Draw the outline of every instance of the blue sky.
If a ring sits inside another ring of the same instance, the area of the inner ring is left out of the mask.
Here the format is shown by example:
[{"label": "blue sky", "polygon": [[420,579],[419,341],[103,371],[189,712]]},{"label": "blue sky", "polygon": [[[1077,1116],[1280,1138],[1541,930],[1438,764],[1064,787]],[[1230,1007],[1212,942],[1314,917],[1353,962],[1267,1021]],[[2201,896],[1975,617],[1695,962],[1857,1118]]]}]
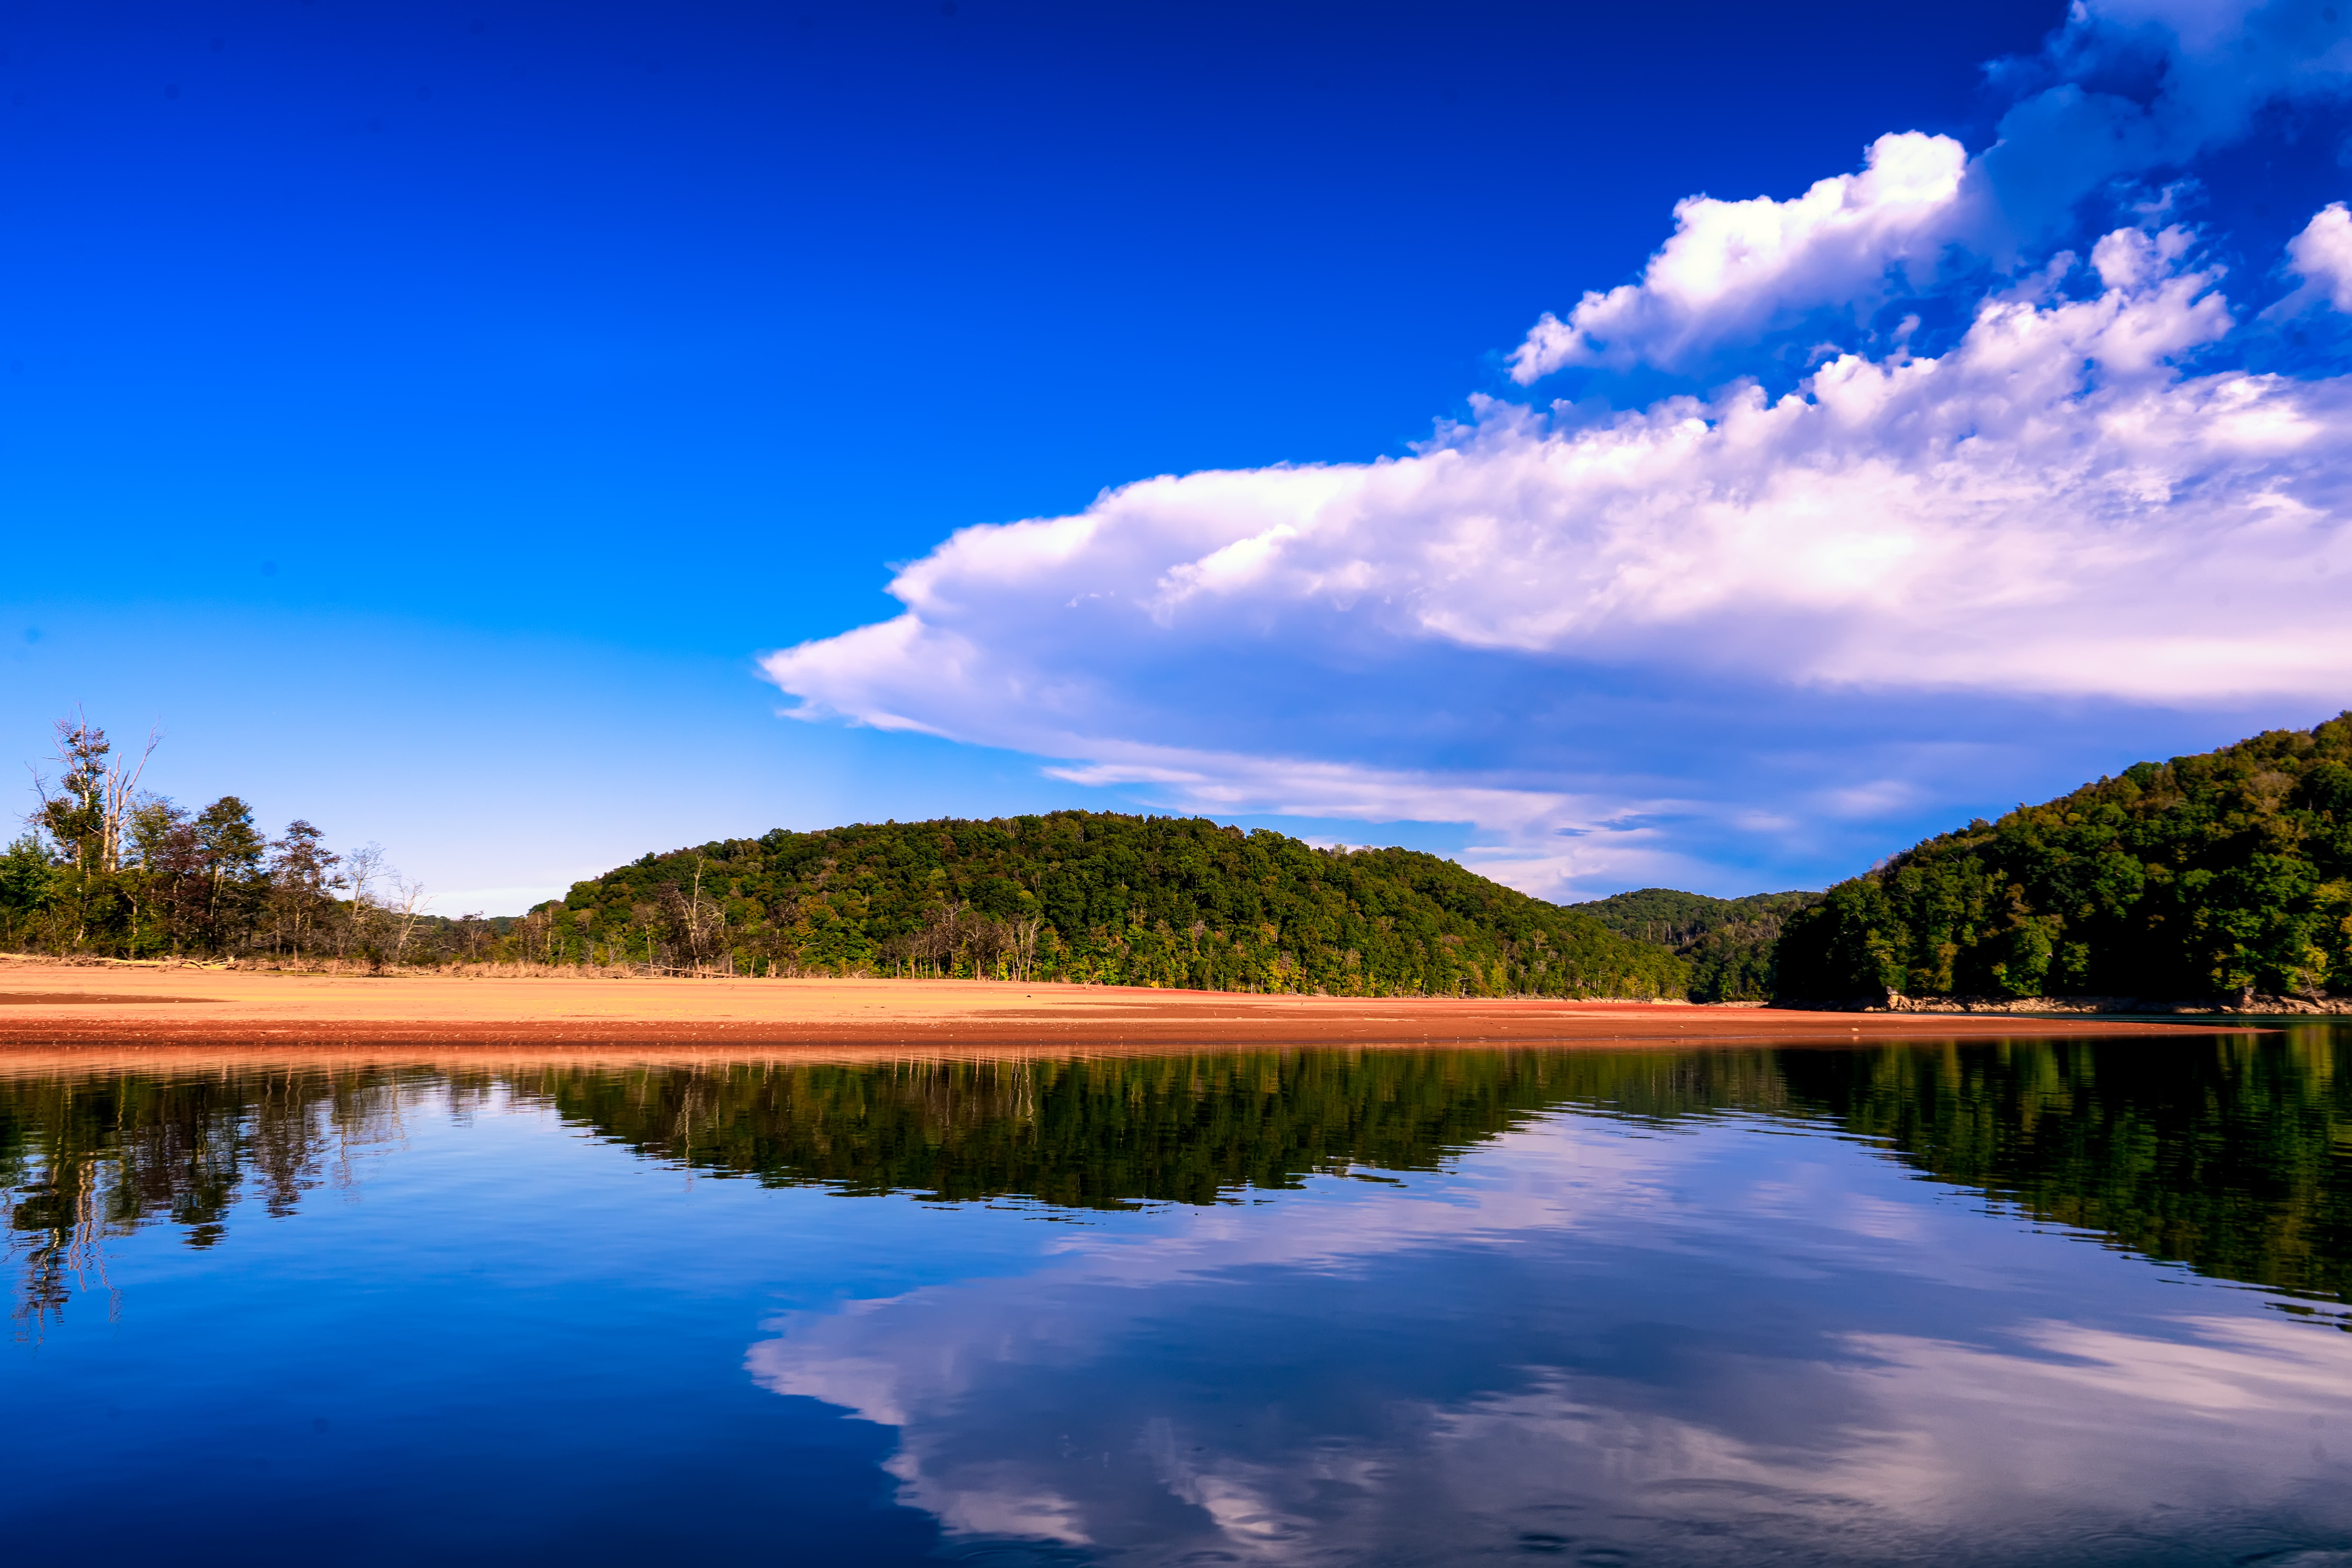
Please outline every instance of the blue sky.
[{"label": "blue sky", "polygon": [[2352,658],[2334,621],[2352,230],[2324,220],[2347,190],[2347,26],[2326,5],[1889,7],[1360,6],[448,6],[278,0],[250,5],[20,7],[0,16],[0,721],[27,761],[72,703],[121,736],[164,729],[149,782],[187,802],[232,790],[346,844],[377,839],[445,908],[510,910],[644,850],[788,825],[1076,806],[1188,810],[1336,839],[1433,847],[1553,898],[1664,881],[1723,892],[1826,882],[1934,830],[2126,765],[2352,705]]}]

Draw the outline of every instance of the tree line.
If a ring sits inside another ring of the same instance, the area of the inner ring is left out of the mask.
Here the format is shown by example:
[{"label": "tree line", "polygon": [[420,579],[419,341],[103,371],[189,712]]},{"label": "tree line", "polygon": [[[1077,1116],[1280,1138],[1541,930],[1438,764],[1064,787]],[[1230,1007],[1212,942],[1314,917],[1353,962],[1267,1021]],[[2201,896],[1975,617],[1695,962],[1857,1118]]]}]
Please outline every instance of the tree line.
[{"label": "tree line", "polygon": [[1775,995],[1775,950],[1788,917],[1822,900],[1822,893],[1800,890],[1726,899],[1653,887],[1573,905],[1622,935],[1667,947],[1688,966],[1687,996],[1696,1003],[1767,1001]]},{"label": "tree line", "polygon": [[1666,948],[1618,934],[1589,914],[1528,897],[1436,856],[1397,848],[1342,850],[1195,818],[1068,811],[1000,818],[857,825],[806,834],[783,830],[648,857],[578,884],[533,915],[550,920],[546,941],[578,963],[626,961],[667,939],[697,965],[740,973],[843,973],[1066,981],[1237,991],[1395,994],[1680,997],[1686,988],[1687,966]]},{"label": "tree line", "polygon": [[193,809],[141,785],[160,738],[151,733],[137,751],[116,747],[102,729],[78,713],[55,722],[50,759],[33,769],[34,808],[0,858],[0,944],[21,951],[134,958],[222,958],[261,953],[296,962],[326,958],[401,963],[493,958],[518,946],[511,921],[472,913],[451,919],[427,913],[425,889],[394,868],[379,845],[332,851],[320,827],[299,817],[269,837],[244,798],[231,794]]},{"label": "tree line", "polygon": [[0,943],[21,950],[134,958],[257,957],[409,965],[484,962],[735,975],[841,974],[1100,983],[1244,991],[1385,994],[1681,996],[1687,968],[1668,950],[1612,931],[1591,916],[1531,899],[1439,858],[1402,849],[1342,851],[1195,819],[1082,812],[784,832],[645,857],[514,918],[441,917],[374,845],[336,852],[307,819],[268,837],[237,795],[191,809],[141,785],[155,739],[131,752],[79,714],[58,722],[51,762],[33,773],[37,806],[0,861]]},{"label": "tree line", "polygon": [[2249,1004],[2261,995],[2316,999],[2352,989],[2352,711],[2306,731],[2273,731],[2207,753],[2139,763],[2060,798],[1928,839],[1866,874],[1835,885],[1820,902],[1790,917],[1773,954],[1775,994],[1786,997],[2103,995],[2165,1000],[2218,999]]},{"label": "tree line", "polygon": [[709,974],[850,974],[1083,982],[1235,991],[1815,1001],[2084,994],[2168,1001],[2344,994],[2352,977],[2352,712],[2306,731],[2276,731],[2204,754],[2140,763],[2053,801],[1937,837],[1828,890],[1723,900],[1656,888],[1565,908],[1517,893],[1444,858],[1400,848],[1341,850],[1193,818],[1081,812],[775,832],[640,858],[515,918],[440,917],[373,845],[338,853],[303,819],[268,837],[237,795],[190,809],[141,787],[153,738],[133,756],[79,716],[60,721],[26,830],[0,857],[0,945],[128,957],[264,955],[394,963],[509,962]]},{"label": "tree line", "polygon": [[2000,1001],[2047,995],[2263,1007],[2287,998],[2320,1002],[2352,994],[2352,713],[2302,731],[2274,731],[2205,753],[2138,763],[2057,799],[1931,838],[1832,889],[1723,899],[1652,888],[1575,906],[1629,937],[1665,944],[1688,965],[1690,999],[1840,1003],[1904,997]]}]

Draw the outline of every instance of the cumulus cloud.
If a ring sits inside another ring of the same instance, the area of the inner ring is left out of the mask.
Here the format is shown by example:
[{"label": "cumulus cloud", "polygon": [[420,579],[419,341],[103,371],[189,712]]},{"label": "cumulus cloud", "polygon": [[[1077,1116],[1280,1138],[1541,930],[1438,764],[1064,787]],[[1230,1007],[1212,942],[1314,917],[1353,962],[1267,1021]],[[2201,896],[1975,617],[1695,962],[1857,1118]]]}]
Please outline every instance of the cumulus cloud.
[{"label": "cumulus cloud", "polygon": [[[1633,283],[1585,294],[1565,321],[1546,311],[1508,360],[1511,377],[1522,386],[1569,367],[1698,373],[1718,369],[1721,352],[1796,326],[1854,331],[1887,300],[1929,290],[1947,275],[1967,279],[1984,266],[2009,267],[2061,229],[2081,202],[2116,183],[2181,167],[2204,152],[2243,137],[2257,112],[2275,103],[2338,96],[2352,86],[2352,27],[2331,4],[2210,4],[2204,0],[2104,0],[2076,5],[2037,57],[1999,63],[1993,76],[2014,98],[1990,146],[1972,161],[1956,140],[1913,132],[1882,136],[1868,149],[1864,171],[1823,179],[1790,200],[1690,197],[1675,207],[1675,231]],[[1953,251],[1975,258],[1976,267],[1944,265]]]},{"label": "cumulus cloud", "polygon": [[1162,477],[1109,491],[1080,515],[961,530],[891,584],[908,610],[895,619],[769,656],[767,674],[817,711],[1030,749],[1115,735],[1122,667],[1192,647],[1213,655],[1251,643],[1279,644],[1297,616],[1360,634],[1539,654],[1612,651],[1716,665],[1774,647],[1798,679],[1964,685],[2143,697],[2334,691],[2352,652],[2352,628],[2232,627],[2225,658],[2189,610],[2226,582],[2294,595],[2289,559],[2323,576],[2346,563],[2340,479],[2310,464],[2345,438],[2344,386],[2232,372],[2182,377],[2166,362],[2226,333],[2231,320],[2213,271],[2179,266],[2188,236],[2124,230],[2101,239],[2091,262],[2103,288],[2089,300],[2010,298],[1989,301],[1958,347],[1941,358],[1841,356],[1779,399],[1744,386],[1712,401],[1675,398],[1596,428],[1558,429],[1532,411],[1496,403],[1434,448],[1402,459]]},{"label": "cumulus cloud", "polygon": [[[921,731],[1050,758],[1055,775],[1215,814],[1471,823],[1466,862],[1548,897],[1659,880],[1714,885],[1770,839],[1786,863],[1843,871],[1940,825],[1955,776],[1977,781],[1968,814],[2145,755],[2146,721],[2102,742],[2084,714],[2228,710],[2196,742],[2334,712],[2352,693],[2352,623],[2337,610],[2352,556],[2346,489],[2352,377],[2259,374],[2241,363],[2222,267],[2148,184],[2240,136],[2269,109],[2341,94],[2352,80],[2352,24],[2325,4],[2084,0],[2040,53],[1993,73],[2011,107],[1985,152],[1916,131],[1879,137],[1864,165],[1786,200],[1692,197],[1639,278],[1541,320],[1509,360],[1521,386],[1556,371],[1668,373],[1708,390],[1607,416],[1474,397],[1472,416],[1404,458],[1155,477],[1108,491],[1079,513],[963,529],[896,577],[900,616],[766,656],[763,670],[810,717]],[[2352,218],[2340,202],[2315,216],[2280,258],[2301,287],[2263,314],[2352,306]],[[1993,762],[2004,747],[2045,765],[2010,795]]]},{"label": "cumulus cloud", "polygon": [[1564,322],[1547,311],[1510,360],[1511,377],[1523,385],[1570,364],[1628,368],[1643,361],[1671,369],[1687,368],[1725,340],[1750,336],[1786,311],[1832,301],[1852,301],[1874,293],[1891,267],[1905,268],[1922,281],[1952,229],[1967,162],[1965,149],[1952,138],[1908,132],[1882,136],[1869,148],[1865,171],[1821,180],[1791,200],[1688,198],[1675,207],[1676,230],[1635,283],[1586,295]]},{"label": "cumulus cloud", "polygon": [[2322,209],[2289,244],[2289,269],[2305,280],[2305,287],[2281,305],[2289,310],[2313,298],[2323,300],[2338,311],[2352,312],[2352,215],[2340,201]]},{"label": "cumulus cloud", "polygon": [[[1599,666],[1677,671],[1681,681],[1737,682],[1766,668],[1781,687],[2173,702],[2281,695],[2330,704],[2352,683],[2352,623],[2336,612],[2352,559],[2346,506],[2347,383],[2177,367],[2233,326],[2219,274],[2178,229],[2119,229],[1980,307],[1962,338],[1940,357],[1842,355],[1778,398],[1747,384],[1712,399],[1674,398],[1591,427],[1493,402],[1426,449],[1400,459],[1160,477],[1108,492],[1080,514],[962,530],[895,579],[901,616],[768,656],[763,668],[811,717],[835,716],[1071,760],[1066,777],[1164,784],[1201,808],[1472,820],[1520,846],[1676,809],[1671,782],[1581,791],[1511,766],[1547,687]],[[1417,730],[1383,762],[1383,689],[1402,707],[1446,712],[1454,741]],[[1483,773],[1425,760],[1481,748],[1498,763]],[[2261,617],[2216,616],[2232,597]]]}]

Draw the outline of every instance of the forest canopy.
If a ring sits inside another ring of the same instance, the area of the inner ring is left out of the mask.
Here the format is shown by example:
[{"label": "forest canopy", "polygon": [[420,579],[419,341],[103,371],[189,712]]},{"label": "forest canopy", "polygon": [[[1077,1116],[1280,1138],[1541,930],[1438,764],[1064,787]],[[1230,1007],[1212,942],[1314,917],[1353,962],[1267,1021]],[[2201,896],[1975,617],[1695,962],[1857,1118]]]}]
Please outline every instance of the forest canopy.
[{"label": "forest canopy", "polygon": [[641,857],[514,918],[436,917],[374,845],[336,852],[307,820],[267,837],[237,795],[190,809],[140,786],[153,738],[134,757],[79,716],[59,721],[26,831],[0,852],[0,945],[56,952],[408,963],[499,961],[698,973],[951,976],[1333,994],[1536,995],[1781,1002],[2073,994],[2180,1002],[2344,994],[2352,973],[2352,712],[2305,731],[2277,730],[2209,753],[2139,763],[2060,798],[1931,838],[1830,890],[1720,899],[1655,887],[1563,907],[1507,889],[1442,857],[1398,848],[1339,849],[1197,818],[1081,812],[773,832]]},{"label": "forest canopy", "polygon": [[2307,731],[2273,731],[2208,753],[2139,763],[2060,798],[1928,839],[1866,874],[1835,885],[1819,904],[1790,918],[1776,950],[1777,993],[1783,997],[2103,995],[2174,1000],[2318,995],[2352,979],[2352,711]]},{"label": "forest canopy", "polygon": [[1768,1000],[1774,994],[1774,950],[1787,917],[1821,900],[1822,893],[1800,890],[1725,899],[1663,888],[1648,888],[1571,906],[1596,918],[1621,935],[1668,947],[1689,966],[1688,998],[1702,1003]]},{"label": "forest canopy", "polygon": [[1247,833],[1202,819],[1067,811],[1005,818],[855,826],[811,833],[780,831],[646,858],[574,887],[557,913],[557,940],[627,953],[634,941],[653,949],[667,931],[697,963],[719,961],[792,973],[981,975],[1212,989],[1374,994],[1681,996],[1686,966],[1663,948],[1618,934],[1590,915],[1535,900],[1433,855],[1402,849],[1326,850],[1265,829]]}]

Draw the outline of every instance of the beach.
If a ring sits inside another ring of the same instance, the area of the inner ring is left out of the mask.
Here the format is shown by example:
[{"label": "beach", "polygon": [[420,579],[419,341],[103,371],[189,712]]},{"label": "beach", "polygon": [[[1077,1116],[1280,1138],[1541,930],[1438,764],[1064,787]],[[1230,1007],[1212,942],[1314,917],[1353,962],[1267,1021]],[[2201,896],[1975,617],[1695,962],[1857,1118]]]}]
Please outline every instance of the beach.
[{"label": "beach", "polygon": [[0,1050],[205,1047],[520,1047],[581,1050],[691,1047],[1068,1049],[1370,1046],[1794,1044],[2242,1030],[2242,1023],[2155,1024],[2109,1019],[1860,1013],[1549,998],[1344,997],[969,981],[315,973],[207,968],[61,964],[19,960],[0,967]]}]

